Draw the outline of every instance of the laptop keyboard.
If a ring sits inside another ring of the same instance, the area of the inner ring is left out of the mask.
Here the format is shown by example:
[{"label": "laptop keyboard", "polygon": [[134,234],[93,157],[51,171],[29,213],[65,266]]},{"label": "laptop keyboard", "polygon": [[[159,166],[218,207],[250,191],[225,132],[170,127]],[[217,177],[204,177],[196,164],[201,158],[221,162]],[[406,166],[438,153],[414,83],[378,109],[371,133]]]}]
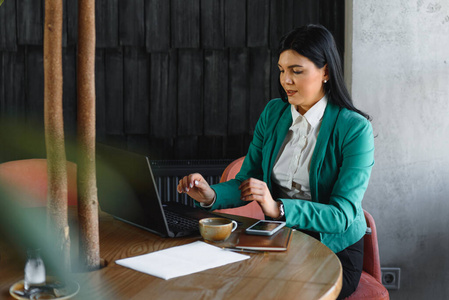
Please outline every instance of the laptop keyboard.
[{"label": "laptop keyboard", "polygon": [[199,226],[198,220],[186,218],[168,210],[164,210],[166,219],[169,227],[175,231],[182,231],[189,230],[193,231],[198,230]]}]

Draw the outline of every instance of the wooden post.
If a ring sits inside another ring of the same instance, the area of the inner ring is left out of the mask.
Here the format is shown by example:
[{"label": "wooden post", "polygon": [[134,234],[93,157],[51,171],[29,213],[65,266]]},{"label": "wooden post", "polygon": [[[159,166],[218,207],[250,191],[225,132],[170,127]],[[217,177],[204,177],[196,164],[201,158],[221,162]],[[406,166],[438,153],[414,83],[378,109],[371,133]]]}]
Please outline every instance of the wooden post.
[{"label": "wooden post", "polygon": [[55,249],[61,249],[61,267],[67,272],[70,268],[70,241],[67,210],[67,180],[66,157],[64,141],[63,114],[62,102],[63,90],[62,55],[62,39],[63,1],[59,0],[45,0],[44,50],[44,110],[45,136],[47,156],[48,174],[48,197],[47,204],[48,226],[50,234],[56,237],[54,245]]},{"label": "wooden post", "polygon": [[78,66],[77,82],[78,106],[78,123],[77,121],[78,143],[78,214],[80,226],[80,256],[88,270],[94,270],[100,267],[98,212],[98,206],[95,161],[95,0],[79,0],[78,23],[78,58],[77,62]]}]

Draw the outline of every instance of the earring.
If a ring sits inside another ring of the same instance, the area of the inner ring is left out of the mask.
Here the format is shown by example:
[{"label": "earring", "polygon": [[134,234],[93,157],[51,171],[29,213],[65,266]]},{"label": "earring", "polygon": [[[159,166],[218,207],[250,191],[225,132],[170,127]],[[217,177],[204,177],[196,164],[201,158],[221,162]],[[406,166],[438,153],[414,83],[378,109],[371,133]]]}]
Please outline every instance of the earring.
[{"label": "earring", "polygon": [[327,82],[327,80],[324,80],[325,85]]}]

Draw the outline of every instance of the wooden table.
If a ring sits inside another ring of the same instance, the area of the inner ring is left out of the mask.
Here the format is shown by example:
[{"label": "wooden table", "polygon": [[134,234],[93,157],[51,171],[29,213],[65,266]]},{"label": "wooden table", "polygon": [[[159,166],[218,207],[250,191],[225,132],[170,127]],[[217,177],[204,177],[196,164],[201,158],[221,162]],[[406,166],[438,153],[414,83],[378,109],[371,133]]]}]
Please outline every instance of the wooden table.
[{"label": "wooden table", "polygon": [[[107,266],[97,271],[75,274],[75,278],[80,284],[82,289],[75,299],[274,299],[334,299],[338,296],[342,282],[342,269],[339,260],[331,250],[313,238],[294,230],[289,250],[285,252],[270,252],[250,254],[250,259],[186,276],[165,280],[132,270],[115,264],[115,260],[139,255],[199,240],[200,236],[185,238],[164,238],[114,219],[110,216],[102,213],[100,219],[101,257],[107,261]],[[10,286],[23,278],[24,259],[16,258],[2,245],[0,264],[0,299],[14,299],[8,292]],[[234,240],[242,229],[254,223],[254,219],[235,217],[243,223],[230,238]],[[77,237],[72,233],[72,245],[77,245]]]}]

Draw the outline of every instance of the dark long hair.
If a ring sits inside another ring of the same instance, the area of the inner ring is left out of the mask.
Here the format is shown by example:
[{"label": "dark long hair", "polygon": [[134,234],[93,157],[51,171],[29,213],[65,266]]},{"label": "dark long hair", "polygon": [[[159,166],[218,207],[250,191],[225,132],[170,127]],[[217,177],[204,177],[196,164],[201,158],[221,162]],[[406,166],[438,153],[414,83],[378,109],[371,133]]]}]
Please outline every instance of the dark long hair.
[{"label": "dark long hair", "polygon": [[[370,116],[354,107],[350,94],[347,89],[344,81],[340,57],[337,48],[335,41],[332,35],[324,26],[311,24],[294,29],[283,36],[280,41],[279,46],[279,55],[286,50],[293,50],[312,61],[319,70],[327,64],[328,69],[329,79],[324,85],[325,91],[329,96],[329,101],[339,106],[356,112],[370,120]],[[279,90],[282,100],[287,101],[287,96],[279,81]]]}]

